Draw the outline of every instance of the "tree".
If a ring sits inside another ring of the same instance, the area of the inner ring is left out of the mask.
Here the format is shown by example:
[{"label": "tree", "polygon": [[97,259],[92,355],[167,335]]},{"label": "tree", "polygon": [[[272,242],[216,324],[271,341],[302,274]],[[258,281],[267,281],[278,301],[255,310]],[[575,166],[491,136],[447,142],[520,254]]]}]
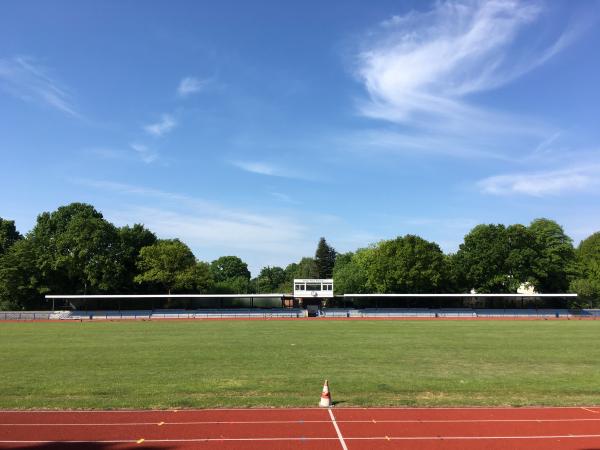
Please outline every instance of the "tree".
[{"label": "tree", "polygon": [[453,293],[463,293],[467,292],[472,288],[466,280],[465,273],[461,264],[460,259],[456,253],[445,255],[446,277],[445,285],[441,289],[442,292]]},{"label": "tree", "polygon": [[507,270],[506,261],[509,255],[509,250],[505,225],[482,224],[476,226],[466,235],[455,256],[455,261],[462,272],[461,276],[470,288],[482,293],[497,292],[510,292],[510,274]]},{"label": "tree", "polygon": [[214,286],[214,282],[209,263],[203,262],[197,262],[197,263],[178,273],[175,279],[174,289],[204,294],[210,292]]},{"label": "tree", "polygon": [[39,272],[37,287],[39,293],[43,294],[48,292],[77,293],[104,292],[113,290],[118,287],[124,269],[119,258],[120,241],[116,227],[104,219],[102,215],[90,205],[82,203],[74,203],[60,207],[52,213],[45,212],[40,215],[33,230],[26,237],[31,243],[36,267]]},{"label": "tree", "polygon": [[324,237],[321,237],[318,244],[315,255],[315,263],[317,268],[318,274],[318,278],[325,279],[332,277],[336,258],[336,251],[332,247],[328,245]]},{"label": "tree", "polygon": [[592,267],[596,265],[600,264],[600,232],[597,232],[580,242],[576,252],[577,259],[583,263],[586,267]]},{"label": "tree", "polygon": [[283,268],[275,266],[272,267],[269,266],[262,268],[260,273],[257,279],[257,284],[258,292],[261,293],[276,292],[285,286],[286,276],[285,270]]},{"label": "tree", "polygon": [[43,307],[42,300],[38,290],[40,276],[35,264],[35,253],[30,240],[22,239],[14,243],[4,255],[0,255],[0,310],[17,310]]},{"label": "tree", "polygon": [[588,306],[600,305],[600,231],[593,234],[581,242],[576,251],[576,261],[574,265],[573,275],[573,279],[570,284],[570,290],[576,292],[583,305]]},{"label": "tree", "polygon": [[211,262],[211,268],[215,281],[220,282],[240,277],[250,281],[251,274],[246,263],[236,256],[223,256]]},{"label": "tree", "polygon": [[138,272],[137,263],[140,252],[142,248],[156,243],[157,239],[155,234],[140,224],[134,224],[133,227],[125,226],[118,229],[118,234],[120,243],[119,254],[119,259],[123,268],[118,288],[119,292],[139,292],[139,285],[133,281]]},{"label": "tree", "polygon": [[0,218],[0,256],[6,253],[8,250],[14,243],[23,238],[23,237],[16,229],[14,221],[7,220]]},{"label": "tree", "polygon": [[507,253],[504,270],[508,275],[508,287],[510,292],[516,292],[519,287],[524,283],[530,283],[535,286],[536,282],[534,270],[535,261],[538,256],[538,251],[534,234],[526,227],[520,224],[515,224],[506,228],[505,234],[507,242]]},{"label": "tree", "polygon": [[369,261],[373,259],[374,248],[358,249],[355,253],[350,252],[343,254],[337,256],[333,272],[334,284],[334,289],[336,294],[354,293],[372,293],[373,289],[369,286],[368,273]]},{"label": "tree", "polygon": [[309,257],[305,257],[300,260],[295,269],[294,278],[314,279],[319,278],[319,273],[317,265],[314,259]]},{"label": "tree", "polygon": [[561,226],[551,220],[542,218],[534,220],[528,227],[534,236],[538,251],[537,257],[535,259],[533,270],[537,282],[536,287],[540,292],[566,292],[569,286],[569,282],[568,271],[575,258],[575,254],[571,239],[564,232]]},{"label": "tree", "polygon": [[437,244],[425,240],[417,236],[407,235],[396,239],[381,242],[374,248],[372,258],[367,269],[369,285],[373,286],[377,292],[386,293],[433,293],[439,290],[445,281],[445,263],[443,253]]},{"label": "tree", "polygon": [[177,239],[170,240],[159,240],[152,245],[141,248],[137,266],[140,272],[135,278],[136,283],[155,283],[161,285],[170,295],[172,290],[186,284],[189,280],[189,271],[193,269],[196,264],[196,260],[189,247]]}]

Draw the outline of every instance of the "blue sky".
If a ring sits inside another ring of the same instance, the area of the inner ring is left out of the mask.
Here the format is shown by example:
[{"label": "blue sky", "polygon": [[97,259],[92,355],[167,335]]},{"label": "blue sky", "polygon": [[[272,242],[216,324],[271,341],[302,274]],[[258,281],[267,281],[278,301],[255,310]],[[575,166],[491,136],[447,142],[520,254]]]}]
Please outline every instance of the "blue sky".
[{"label": "blue sky", "polygon": [[163,238],[181,237],[202,261],[233,253],[248,261],[254,275],[264,265],[283,265],[314,253],[318,237],[323,236],[341,252],[410,232],[438,242],[445,251],[454,251],[475,223],[527,223],[537,217],[550,217],[561,223],[576,242],[600,229],[600,57],[599,1],[358,1],[322,2],[80,1],[6,1],[0,7],[0,217],[14,219],[21,233],[32,228],[37,214],[74,201],[90,202],[117,225],[143,223]]}]

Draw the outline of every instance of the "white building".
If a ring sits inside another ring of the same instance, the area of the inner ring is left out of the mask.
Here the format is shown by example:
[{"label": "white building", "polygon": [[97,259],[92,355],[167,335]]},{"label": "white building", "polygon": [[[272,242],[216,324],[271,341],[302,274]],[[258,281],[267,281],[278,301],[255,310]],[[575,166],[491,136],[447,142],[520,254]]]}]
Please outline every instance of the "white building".
[{"label": "white building", "polygon": [[523,283],[518,287],[517,292],[519,294],[533,295],[538,293],[535,289],[535,288],[531,283],[525,282],[527,283]]},{"label": "white building", "polygon": [[333,279],[294,279],[294,298],[313,298],[317,299],[324,298],[333,298],[334,294],[333,287]]}]

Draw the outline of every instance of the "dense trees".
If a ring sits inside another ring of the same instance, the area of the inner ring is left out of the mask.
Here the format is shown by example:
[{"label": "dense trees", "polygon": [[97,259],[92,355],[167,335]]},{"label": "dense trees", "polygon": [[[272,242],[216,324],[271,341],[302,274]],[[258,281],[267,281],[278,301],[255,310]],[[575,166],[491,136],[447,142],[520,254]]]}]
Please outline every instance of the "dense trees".
[{"label": "dense trees", "polygon": [[374,248],[358,249],[355,253],[350,252],[338,255],[333,273],[334,283],[334,289],[337,294],[350,293],[372,293],[373,289],[368,280],[368,273],[369,263],[372,259]]},{"label": "dense trees", "polygon": [[215,281],[215,291],[219,293],[249,293],[251,289],[250,282],[251,275],[246,263],[236,256],[223,256],[211,262],[210,266],[211,272]]},{"label": "dense trees", "polygon": [[531,259],[535,246],[531,233],[521,225],[514,225],[507,228],[503,225],[483,224],[475,227],[466,235],[455,256],[455,260],[461,273],[460,278],[464,287],[471,288],[483,293],[498,292],[515,292],[520,283],[529,281],[530,275]]},{"label": "dense trees", "polygon": [[286,273],[284,269],[280,267],[274,266],[272,267],[268,266],[261,269],[261,271],[256,281],[256,289],[258,293],[269,292],[290,292],[286,285]]},{"label": "dense trees", "polygon": [[0,256],[4,254],[16,241],[22,239],[21,234],[17,231],[15,226],[14,221],[6,220],[0,217]]},{"label": "dense trees", "polygon": [[393,240],[383,241],[376,246],[368,270],[368,283],[378,292],[415,293],[434,293],[444,288],[445,279],[444,256],[438,245],[427,241],[417,236],[407,235]]},{"label": "dense trees", "polygon": [[237,293],[292,292],[293,278],[335,278],[335,293],[425,293],[448,292],[515,292],[522,283],[530,283],[540,292],[578,292],[581,305],[600,305],[600,231],[582,241],[576,250],[560,225],[550,219],[537,219],[528,225],[477,224],[467,235],[456,253],[444,255],[438,245],[414,235],[408,235],[380,242],[353,252],[338,254],[323,237],[319,240],[314,257],[305,257],[284,267],[266,266],[253,280],[246,263],[236,256],[223,256],[209,263],[199,261],[185,244],[177,239],[161,240],[140,224],[120,228],[107,221],[92,205],[73,203],[39,215],[33,228],[25,237],[20,234],[12,221],[0,218],[0,309],[45,308],[43,295],[50,292],[67,294],[173,292],[200,293]]},{"label": "dense trees", "polygon": [[339,293],[368,293],[372,292],[387,293],[430,293],[444,291],[447,285],[447,279],[445,257],[438,245],[413,235],[408,235],[391,240],[382,241],[371,247],[359,250],[355,253],[344,254],[339,256],[334,269],[335,290]]},{"label": "dense trees", "polygon": [[503,225],[478,225],[465,236],[463,243],[454,257],[456,278],[464,288],[474,289],[478,292],[514,292],[523,283],[530,283],[540,292],[566,292],[568,288],[568,273],[574,259],[574,251],[571,240],[557,223],[548,219],[536,219],[528,227],[518,224],[507,227]]},{"label": "dense trees", "polygon": [[534,261],[534,273],[536,281],[536,286],[540,292],[564,292],[569,288],[568,271],[569,266],[573,264],[575,258],[575,254],[572,241],[564,232],[561,226],[550,219],[535,219],[531,224],[529,228],[534,234],[538,252]]},{"label": "dense trees", "polygon": [[187,246],[177,239],[171,240],[159,240],[155,243],[149,246],[143,247],[140,251],[137,266],[140,272],[134,279],[137,283],[149,283],[158,285],[170,294],[172,290],[186,285],[191,282],[190,277],[196,264],[196,260],[191,250]]},{"label": "dense trees", "polygon": [[587,306],[590,304],[600,306],[600,232],[596,232],[581,242],[576,251],[576,260],[573,267],[573,279],[571,282],[571,289],[579,294],[581,303]]}]

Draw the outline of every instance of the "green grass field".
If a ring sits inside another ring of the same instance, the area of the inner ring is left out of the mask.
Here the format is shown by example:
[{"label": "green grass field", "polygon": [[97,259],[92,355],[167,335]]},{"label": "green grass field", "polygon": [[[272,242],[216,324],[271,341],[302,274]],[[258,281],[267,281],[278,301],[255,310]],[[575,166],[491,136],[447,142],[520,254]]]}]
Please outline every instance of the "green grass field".
[{"label": "green grass field", "polygon": [[527,405],[600,405],[600,321],[321,321],[316,319],[309,321],[209,321],[50,323],[0,323],[0,408],[127,408],[316,406],[324,379],[329,378],[334,402],[341,406]]}]

